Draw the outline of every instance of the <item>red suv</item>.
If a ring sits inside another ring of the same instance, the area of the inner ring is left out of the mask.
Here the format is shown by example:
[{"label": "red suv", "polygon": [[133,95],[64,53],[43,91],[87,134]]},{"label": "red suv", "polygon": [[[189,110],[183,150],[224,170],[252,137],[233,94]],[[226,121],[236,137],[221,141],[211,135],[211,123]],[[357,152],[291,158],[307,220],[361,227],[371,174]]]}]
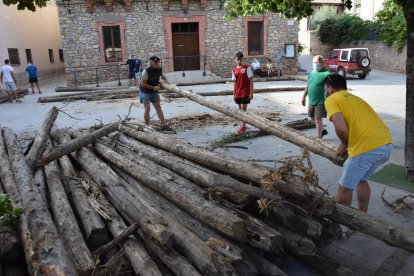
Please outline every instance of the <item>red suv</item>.
[{"label": "red suv", "polygon": [[346,48],[342,49],[334,49],[328,59],[325,60],[324,64],[326,68],[341,75],[346,78],[346,74],[357,75],[361,79],[365,79],[367,75],[371,70],[371,62],[369,54],[369,50],[366,48]]}]

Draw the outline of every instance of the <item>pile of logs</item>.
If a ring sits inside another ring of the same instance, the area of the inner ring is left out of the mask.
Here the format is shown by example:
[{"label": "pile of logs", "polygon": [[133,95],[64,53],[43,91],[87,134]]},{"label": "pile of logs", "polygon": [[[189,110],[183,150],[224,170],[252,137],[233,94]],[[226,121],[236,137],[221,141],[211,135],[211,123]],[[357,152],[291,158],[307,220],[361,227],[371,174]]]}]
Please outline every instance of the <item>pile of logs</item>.
[{"label": "pile of logs", "polygon": [[[17,138],[11,129],[2,127],[0,138],[0,178],[3,189],[10,195],[14,206],[23,208],[24,212],[20,217],[17,225],[20,241],[29,273],[36,275],[82,275],[129,272],[144,275],[286,275],[280,268],[289,254],[300,258],[327,274],[351,273],[348,268],[338,265],[327,256],[321,261],[320,247],[332,241],[340,232],[340,224],[380,239],[389,244],[414,252],[414,235],[352,208],[335,204],[331,198],[311,188],[308,184],[306,174],[300,176],[292,174],[291,163],[273,171],[267,167],[216,153],[184,143],[167,135],[151,131],[131,122],[120,122],[87,130],[71,129],[58,129],[54,124],[59,111],[53,107],[46,116],[29,149],[23,154]],[[11,238],[4,241],[14,243],[19,239]]]},{"label": "pile of logs", "polygon": [[[6,90],[1,90],[0,88],[0,104],[4,103],[8,103],[10,100],[9,98]],[[17,93],[18,98],[23,98],[24,96],[29,94],[29,90],[27,89],[17,89],[16,93]],[[14,100],[14,92],[11,92],[13,100]]]}]

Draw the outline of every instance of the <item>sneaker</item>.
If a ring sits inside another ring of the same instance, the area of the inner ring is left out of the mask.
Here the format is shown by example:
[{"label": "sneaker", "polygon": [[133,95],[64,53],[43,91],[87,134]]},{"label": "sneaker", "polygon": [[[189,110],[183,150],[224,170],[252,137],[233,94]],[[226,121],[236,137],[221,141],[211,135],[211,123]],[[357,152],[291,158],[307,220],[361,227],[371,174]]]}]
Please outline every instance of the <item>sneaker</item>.
[{"label": "sneaker", "polygon": [[241,134],[245,132],[246,131],[246,127],[245,126],[241,126],[237,131],[238,134]]},{"label": "sneaker", "polygon": [[321,139],[326,135],[328,134],[328,131],[325,129],[324,128],[321,134]]}]

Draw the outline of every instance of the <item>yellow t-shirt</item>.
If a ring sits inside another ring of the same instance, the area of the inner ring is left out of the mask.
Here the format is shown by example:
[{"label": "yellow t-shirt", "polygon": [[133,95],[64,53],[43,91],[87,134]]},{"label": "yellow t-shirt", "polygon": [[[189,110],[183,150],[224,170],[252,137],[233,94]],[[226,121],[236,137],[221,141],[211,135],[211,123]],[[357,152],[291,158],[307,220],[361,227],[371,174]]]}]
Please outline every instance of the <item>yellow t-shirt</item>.
[{"label": "yellow t-shirt", "polygon": [[392,143],[392,139],[388,128],[372,108],[363,100],[345,90],[341,90],[334,93],[327,98],[325,102],[325,106],[327,111],[329,120],[331,120],[332,115],[339,112],[343,114],[342,115],[348,128],[348,155],[351,157],[359,155],[389,143]]}]

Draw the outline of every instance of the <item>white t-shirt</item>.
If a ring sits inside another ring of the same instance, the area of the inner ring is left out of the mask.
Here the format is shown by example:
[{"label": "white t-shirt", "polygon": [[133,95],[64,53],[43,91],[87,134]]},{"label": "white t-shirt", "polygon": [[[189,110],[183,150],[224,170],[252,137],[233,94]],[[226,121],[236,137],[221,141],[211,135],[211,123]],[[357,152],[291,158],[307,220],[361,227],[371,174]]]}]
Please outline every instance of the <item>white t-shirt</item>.
[{"label": "white t-shirt", "polygon": [[259,69],[261,66],[259,61],[253,61],[251,65],[253,68],[254,69]]},{"label": "white t-shirt", "polygon": [[0,72],[4,73],[3,74],[3,81],[6,82],[14,82],[14,80],[11,74],[14,70],[11,66],[7,65],[5,65],[0,68]]}]

